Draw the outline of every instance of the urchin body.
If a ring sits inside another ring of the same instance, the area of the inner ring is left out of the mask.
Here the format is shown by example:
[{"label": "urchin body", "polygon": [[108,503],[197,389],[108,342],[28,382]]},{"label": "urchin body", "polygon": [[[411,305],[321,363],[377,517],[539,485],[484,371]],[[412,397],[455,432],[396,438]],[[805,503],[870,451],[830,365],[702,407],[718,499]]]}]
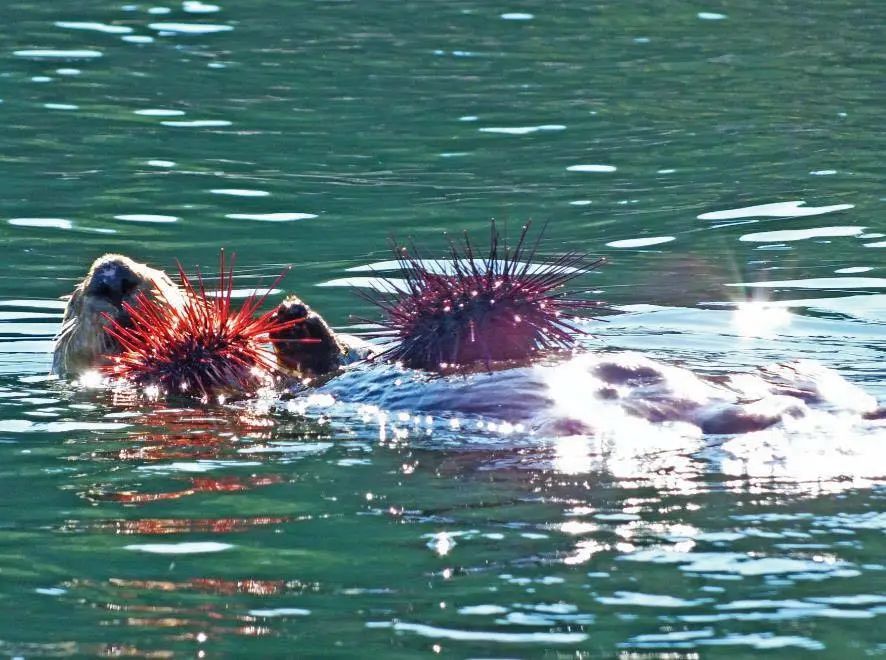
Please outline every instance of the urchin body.
[{"label": "urchin body", "polygon": [[181,306],[170,305],[167,300],[138,295],[134,304],[124,303],[123,307],[128,314],[128,322],[112,321],[105,330],[121,347],[119,354],[113,356],[105,370],[109,375],[124,379],[141,386],[152,386],[166,394],[182,394],[206,399],[249,393],[269,382],[278,370],[270,343],[270,333],[284,330],[300,321],[280,321],[270,312],[256,314],[267,296],[250,295],[238,308],[232,305],[233,285],[233,258],[229,267],[222,252],[219,264],[219,283],[214,291],[208,292],[198,269],[195,285],[179,264],[179,274],[185,301]]},{"label": "urchin body", "polygon": [[549,261],[534,263],[535,249],[527,246],[527,224],[513,248],[502,247],[502,240],[493,223],[488,253],[480,259],[466,234],[462,245],[450,244],[449,259],[430,262],[433,268],[416,253],[401,249],[396,252],[406,287],[389,286],[393,292],[374,292],[364,296],[381,309],[383,316],[381,323],[395,342],[379,356],[411,367],[431,371],[468,370],[478,367],[490,367],[493,363],[527,360],[542,352],[573,348],[582,331],[571,318],[600,306],[598,302],[584,299],[563,288],[568,282],[599,265],[600,261],[589,262],[583,253],[569,252]]}]

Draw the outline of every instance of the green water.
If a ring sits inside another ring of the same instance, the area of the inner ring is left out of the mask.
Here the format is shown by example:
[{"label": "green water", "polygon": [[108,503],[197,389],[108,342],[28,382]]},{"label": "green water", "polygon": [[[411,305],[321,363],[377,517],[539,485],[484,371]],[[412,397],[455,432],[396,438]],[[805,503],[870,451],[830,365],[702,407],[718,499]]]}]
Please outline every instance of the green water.
[{"label": "green water", "polygon": [[[722,438],[675,446],[640,436],[626,446],[599,446],[590,438],[514,433],[472,418],[457,428],[455,413],[434,419],[318,399],[301,409],[173,409],[131,404],[45,378],[64,296],[98,255],[115,250],[170,270],[178,260],[213,268],[220,246],[237,250],[243,287],[268,283],[286,263],[295,267],[284,283],[341,326],[374,312],[340,280],[368,274],[348,269],[388,259],[391,235],[443,251],[443,230],[485,233],[493,216],[512,233],[526,220],[547,224],[542,253],[576,248],[610,261],[583,282],[623,312],[596,328],[588,348],[630,349],[702,372],[729,373],[796,358],[814,359],[886,400],[882,134],[884,5],[880,2],[388,2],[113,3],[82,0],[68,3],[6,2],[0,35],[0,232],[6,264],[0,282],[0,654],[27,657],[85,655],[415,657],[737,657],[761,654],[847,658],[886,655],[883,426],[852,438],[839,430],[783,442],[780,463],[754,462],[754,446],[736,464],[718,453]],[[788,301],[794,316],[769,332],[737,332],[729,302],[760,298]],[[773,287],[726,286],[776,281]]]}]

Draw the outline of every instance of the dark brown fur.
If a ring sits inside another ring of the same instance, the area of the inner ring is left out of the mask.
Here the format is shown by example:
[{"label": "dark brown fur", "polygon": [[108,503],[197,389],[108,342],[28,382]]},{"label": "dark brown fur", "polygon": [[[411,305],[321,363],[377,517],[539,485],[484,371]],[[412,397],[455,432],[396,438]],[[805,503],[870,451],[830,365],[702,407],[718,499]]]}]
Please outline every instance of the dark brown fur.
[{"label": "dark brown fur", "polygon": [[297,297],[293,295],[286,298],[277,308],[275,315],[276,320],[283,321],[302,319],[302,321],[285,330],[271,334],[279,367],[289,375],[300,379],[313,378],[333,372],[340,367],[348,349],[339,339],[323,318]]}]

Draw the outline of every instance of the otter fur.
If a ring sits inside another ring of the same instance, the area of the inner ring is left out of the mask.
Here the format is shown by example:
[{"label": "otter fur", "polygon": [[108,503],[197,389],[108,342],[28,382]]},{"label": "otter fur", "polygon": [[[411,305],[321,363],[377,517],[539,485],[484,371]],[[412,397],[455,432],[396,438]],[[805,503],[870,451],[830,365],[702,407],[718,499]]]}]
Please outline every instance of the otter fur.
[{"label": "otter fur", "polygon": [[82,281],[74,289],[66,305],[61,328],[55,339],[52,367],[52,373],[64,377],[77,377],[83,373],[110,364],[109,357],[120,352],[120,345],[104,330],[113,319],[125,326],[130,318],[124,304],[135,305],[137,295],[160,296],[171,304],[176,304],[183,300],[180,290],[165,273],[120,254],[107,254],[95,260]]}]

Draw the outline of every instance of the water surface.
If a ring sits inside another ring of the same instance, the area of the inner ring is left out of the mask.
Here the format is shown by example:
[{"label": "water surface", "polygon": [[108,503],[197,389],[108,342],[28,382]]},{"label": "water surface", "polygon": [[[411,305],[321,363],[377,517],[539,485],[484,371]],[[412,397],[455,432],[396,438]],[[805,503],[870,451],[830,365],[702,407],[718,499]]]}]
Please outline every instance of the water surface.
[{"label": "water surface", "polygon": [[[885,654],[883,426],[847,436],[840,424],[807,432],[765,451],[729,438],[685,439],[637,433],[612,442],[584,436],[552,437],[494,419],[381,410],[324,394],[281,408],[185,408],[135,402],[45,379],[62,300],[95,256],[114,250],[171,270],[175,258],[212,269],[220,246],[237,250],[243,289],[270,283],[286,263],[295,267],[284,282],[340,327],[373,313],[347,286],[364,265],[390,260],[389,238],[415,238],[433,256],[446,252],[442,231],[470,230],[481,243],[492,217],[513,236],[524,221],[546,224],[543,254],[578,248],[610,262],[580,282],[622,312],[593,327],[587,350],[632,350],[703,373],[749,372],[766,363],[804,358],[828,365],[881,400],[886,400],[882,133],[882,3],[875,2],[696,4],[673,2],[514,3],[176,2],[162,5],[85,0],[75,4],[17,1],[8,6],[0,64],[0,227],[7,267],[0,278],[0,651],[14,656],[125,655],[315,655],[408,657],[438,652],[458,657],[614,657],[636,653],[737,657],[760,653],[846,658]],[[733,311],[748,300],[762,303],[764,314]]]}]

